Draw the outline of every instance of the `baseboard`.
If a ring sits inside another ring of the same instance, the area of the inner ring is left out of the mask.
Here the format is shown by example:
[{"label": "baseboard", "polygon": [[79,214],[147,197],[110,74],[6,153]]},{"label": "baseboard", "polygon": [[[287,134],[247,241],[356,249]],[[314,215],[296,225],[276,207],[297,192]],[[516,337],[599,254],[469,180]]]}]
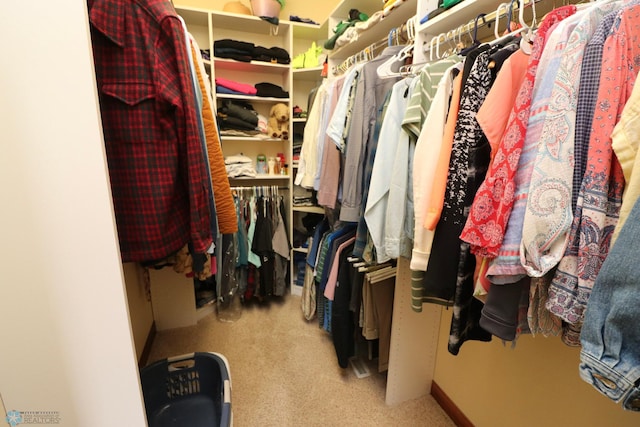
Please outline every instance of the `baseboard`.
[{"label": "baseboard", "polygon": [[139,369],[147,365],[149,356],[150,354],[152,345],[156,335],[156,326],[155,321],[152,324],[148,335],[141,355],[138,363]]},{"label": "baseboard", "polygon": [[472,423],[451,399],[438,385],[435,381],[432,381],[431,390],[431,394],[436,401],[442,408],[447,415],[448,415],[457,427],[474,427],[473,423]]}]

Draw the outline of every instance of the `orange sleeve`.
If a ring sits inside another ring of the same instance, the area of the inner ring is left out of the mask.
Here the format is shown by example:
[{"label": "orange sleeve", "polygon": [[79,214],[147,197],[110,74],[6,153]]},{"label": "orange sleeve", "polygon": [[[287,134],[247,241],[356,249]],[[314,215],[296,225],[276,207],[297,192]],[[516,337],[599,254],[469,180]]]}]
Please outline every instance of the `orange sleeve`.
[{"label": "orange sleeve", "polygon": [[[206,140],[209,163],[215,202],[216,214],[218,221],[218,226],[220,234],[232,234],[238,232],[237,216],[228,178],[226,172],[225,164],[213,111],[211,105],[198,64],[194,63],[194,68],[196,72],[199,86],[203,95],[202,116]],[[192,58],[197,62],[195,48],[191,44]]]},{"label": "orange sleeve", "polygon": [[445,126],[442,147],[439,156],[435,172],[432,189],[431,196],[427,204],[425,219],[423,224],[425,229],[434,230],[440,218],[443,208],[449,165],[452,149],[455,130],[459,108],[460,99],[462,87],[462,73],[459,73],[454,80],[453,85],[453,91],[448,116]]}]

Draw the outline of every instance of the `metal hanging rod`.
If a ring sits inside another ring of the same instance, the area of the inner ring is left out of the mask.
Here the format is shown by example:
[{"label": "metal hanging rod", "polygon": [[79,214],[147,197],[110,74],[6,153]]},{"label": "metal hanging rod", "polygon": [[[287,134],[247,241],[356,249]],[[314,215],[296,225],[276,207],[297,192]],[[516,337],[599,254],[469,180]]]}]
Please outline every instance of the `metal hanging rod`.
[{"label": "metal hanging rod", "polygon": [[[354,65],[364,61],[368,61],[376,57],[381,49],[385,47],[390,46],[411,43],[415,38],[415,17],[410,19],[399,27],[394,28],[390,30],[387,36],[369,45],[358,52],[350,56],[339,65],[333,67],[333,74],[336,75],[344,73]],[[406,40],[401,40],[402,35],[406,37]]]}]

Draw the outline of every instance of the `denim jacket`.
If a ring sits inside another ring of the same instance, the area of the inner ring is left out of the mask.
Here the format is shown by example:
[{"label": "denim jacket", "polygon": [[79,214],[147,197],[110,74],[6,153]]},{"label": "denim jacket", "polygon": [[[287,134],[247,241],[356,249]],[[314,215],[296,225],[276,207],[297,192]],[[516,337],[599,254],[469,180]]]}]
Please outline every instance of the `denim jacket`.
[{"label": "denim jacket", "polygon": [[616,402],[621,402],[625,410],[640,411],[640,326],[640,255],[635,246],[640,238],[640,202],[636,202],[622,230],[618,239],[606,258],[598,275],[586,310],[585,319],[581,334],[581,351],[580,376],[603,394]]}]

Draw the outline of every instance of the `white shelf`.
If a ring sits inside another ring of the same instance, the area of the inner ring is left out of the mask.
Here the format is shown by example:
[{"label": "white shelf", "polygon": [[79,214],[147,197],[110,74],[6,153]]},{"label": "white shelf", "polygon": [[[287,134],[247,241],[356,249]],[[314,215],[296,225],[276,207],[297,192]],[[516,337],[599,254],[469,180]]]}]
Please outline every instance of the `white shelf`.
[{"label": "white shelf", "polygon": [[276,102],[289,103],[291,98],[258,97],[260,96],[245,95],[224,94],[216,93],[216,99],[232,99],[248,101],[253,102],[258,102],[271,103]]},{"label": "white shelf", "polygon": [[214,57],[214,64],[216,69],[233,71],[254,72],[269,74],[274,74],[278,75],[287,74],[289,70],[289,64],[269,63],[271,62],[258,61],[244,62],[231,59]]},{"label": "white shelf", "polygon": [[[265,35],[269,35],[274,28],[274,25],[258,17],[250,15],[238,14],[221,11],[216,11],[212,15],[212,23],[214,27],[227,28],[235,28],[244,32]],[[291,26],[291,22],[286,20],[279,20],[278,30],[278,34],[282,34]]]},{"label": "white shelf", "polygon": [[294,80],[309,81],[318,81],[322,79],[321,73],[324,67],[320,66],[319,67],[307,68],[293,69],[293,76]]},{"label": "white shelf", "polygon": [[307,119],[308,118],[293,118],[292,121],[294,123],[306,123]]},{"label": "white shelf", "polygon": [[[434,36],[451,30],[474,19],[480,14],[493,12],[501,2],[496,0],[465,0],[437,16],[429,20],[422,25],[418,24],[417,32],[427,34]],[[420,16],[416,19],[420,20],[424,17]]]},{"label": "white shelf", "polygon": [[203,59],[203,62],[205,66],[211,66],[211,60],[205,59]]},{"label": "white shelf", "polygon": [[293,211],[297,212],[316,213],[320,214],[324,214],[324,208],[319,206],[293,206]]},{"label": "white shelf", "polygon": [[176,12],[184,19],[188,26],[201,26],[208,27],[208,19],[209,11],[204,9],[195,8],[187,7],[175,7]]},{"label": "white shelf", "polygon": [[304,39],[317,41],[322,40],[326,40],[328,35],[327,26],[327,20],[322,24],[316,25],[293,21],[290,21],[291,25],[293,29],[293,37],[296,39]]},{"label": "white shelf", "polygon": [[[329,17],[333,17],[339,20],[348,20],[349,12],[352,9],[356,9],[362,13],[365,13],[370,16],[376,11],[382,9],[382,2],[367,0],[349,0],[347,1],[343,0],[338,3],[334,9],[329,15]],[[414,4],[412,8],[415,15],[416,5]]]},{"label": "white shelf", "polygon": [[295,252],[304,253],[308,253],[309,249],[304,247],[294,247],[293,250]]},{"label": "white shelf", "polygon": [[224,142],[225,141],[240,141],[263,142],[284,142],[287,140],[272,138],[264,138],[245,136],[230,136],[220,135],[220,139]]},{"label": "white shelf", "polygon": [[329,51],[329,57],[333,59],[342,60],[360,51],[370,45],[388,36],[389,31],[400,26],[405,23],[411,18],[415,16],[417,0],[407,0],[395,9],[386,17],[368,29],[359,33],[357,39],[339,48]]},{"label": "white shelf", "polygon": [[255,176],[257,177],[229,177],[229,180],[240,181],[245,181],[266,180],[287,180],[289,179],[289,175],[273,175],[263,174],[259,174]]}]

